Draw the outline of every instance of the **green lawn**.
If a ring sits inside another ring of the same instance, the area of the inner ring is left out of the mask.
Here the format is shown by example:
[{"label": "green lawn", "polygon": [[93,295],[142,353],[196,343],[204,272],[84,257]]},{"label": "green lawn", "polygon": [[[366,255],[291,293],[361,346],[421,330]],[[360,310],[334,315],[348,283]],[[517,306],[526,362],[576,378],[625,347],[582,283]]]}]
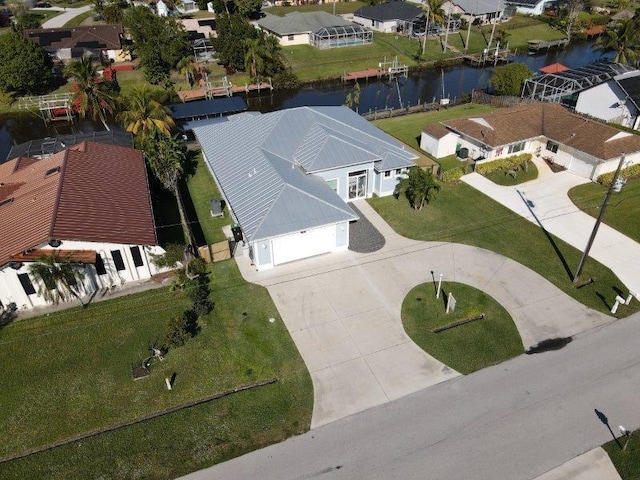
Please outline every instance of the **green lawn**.
[{"label": "green lawn", "polygon": [[[498,28],[506,30],[510,35],[508,39],[509,48],[513,51],[517,49],[522,51],[527,48],[527,42],[534,39],[545,40],[553,40],[566,38],[566,35],[562,32],[553,28],[547,24],[534,18],[519,15],[514,17],[508,22],[497,27]],[[490,35],[491,26],[483,26],[483,30],[488,39]]]},{"label": "green lawn", "polygon": [[[306,5],[282,7],[271,7],[263,9],[264,12],[279,16],[283,16],[290,12],[297,11],[301,12],[324,11],[331,13],[333,13],[334,5],[332,2],[319,5]],[[335,12],[337,15],[353,13],[367,4],[359,1],[350,1],[348,2],[339,2],[335,4]]]},{"label": "green lawn", "polygon": [[[572,273],[578,265],[581,252],[557,238],[546,234],[543,230],[464,183],[454,185],[442,185],[437,199],[420,211],[413,210],[403,196],[397,200],[393,197],[374,198],[369,201],[377,212],[400,234],[413,239],[429,241],[446,241],[478,246],[499,253],[520,263],[535,271],[572,297],[589,307],[609,315],[610,306],[606,302],[615,296],[618,290],[625,291],[624,286],[610,270],[592,259],[586,262],[583,278],[595,278],[594,284],[577,289],[572,284]],[[618,310],[619,316],[626,316],[640,309],[639,302],[634,302],[623,310]]]},{"label": "green lawn", "polygon": [[483,175],[496,184],[504,186],[514,186],[536,179],[538,176],[538,172],[537,168],[533,162],[529,162],[528,171],[518,170],[516,172],[516,178],[509,174],[508,175],[508,170],[501,170],[487,174]]},{"label": "green lawn", "polygon": [[622,480],[640,480],[640,431],[635,431],[632,435],[625,451],[622,451],[620,445],[624,446],[626,438],[621,436],[618,440],[619,444],[615,441],[608,442],[603,447],[607,453],[618,472]]},{"label": "green lawn", "polygon": [[75,27],[81,25],[86,19],[91,17],[95,14],[93,10],[89,10],[89,11],[83,13],[73,18],[67,22],[64,26],[67,27]]},{"label": "green lawn", "polygon": [[[163,288],[92,305],[84,310],[77,308],[42,317],[15,322],[0,330],[0,363],[10,366],[12,374],[2,376],[3,407],[0,411],[0,456],[6,456],[97,428],[128,420],[260,379],[278,377],[278,382],[254,392],[247,392],[57,449],[0,465],[0,478],[171,478],[230,458],[305,431],[309,428],[313,401],[311,379],[266,290],[243,280],[234,261],[216,263],[210,270],[213,310],[203,321],[201,332],[184,346],[170,351],[163,362],[152,365],[151,377],[136,381],[131,378],[130,366],[147,355],[148,348],[161,334],[168,317],[182,312],[186,304],[184,294]],[[175,389],[167,392],[163,379],[176,372]]]},{"label": "green lawn", "polygon": [[[495,300],[481,291],[467,285],[451,282],[443,282],[439,299],[435,298],[436,283],[425,283],[413,288],[405,297],[402,308],[402,319],[405,330],[412,340],[426,352],[458,372],[465,374],[499,363],[524,353],[522,342],[516,327],[507,311]],[[433,334],[432,329],[467,319],[480,314],[485,314],[483,319]],[[456,300],[456,310],[445,314],[446,297],[452,293]]]},{"label": "green lawn", "polygon": [[198,218],[200,219],[199,225],[202,231],[203,239],[208,245],[226,239],[222,231],[222,227],[232,223],[228,209],[225,207],[225,216],[215,218],[211,217],[209,209],[209,200],[213,198],[221,198],[220,194],[214,181],[200,153],[197,157],[197,167],[195,173],[187,179],[187,183],[193,206]]},{"label": "green lawn", "polygon": [[[633,179],[627,181],[621,192],[612,194],[604,218],[604,223],[635,240],[640,242],[640,208],[640,179]],[[575,205],[590,216],[596,217],[606,192],[606,187],[598,184],[587,183],[573,188],[567,193]]]}]

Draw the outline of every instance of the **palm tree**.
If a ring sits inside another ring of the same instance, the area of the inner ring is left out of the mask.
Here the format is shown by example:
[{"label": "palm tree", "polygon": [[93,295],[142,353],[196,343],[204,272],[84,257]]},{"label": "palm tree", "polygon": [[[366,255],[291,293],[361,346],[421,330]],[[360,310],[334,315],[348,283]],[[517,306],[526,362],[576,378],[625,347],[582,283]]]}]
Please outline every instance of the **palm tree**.
[{"label": "palm tree", "polygon": [[97,67],[92,64],[91,56],[84,56],[78,61],[74,61],[68,64],[65,68],[65,74],[73,78],[75,82],[74,88],[73,103],[74,106],[84,119],[89,113],[94,121],[100,119],[106,130],[110,130],[106,122],[105,112],[113,114],[116,98],[108,83],[98,78]]},{"label": "palm tree", "polygon": [[498,29],[495,35],[495,39],[496,43],[500,45],[504,49],[508,43],[511,33],[506,30],[501,28],[502,29]]},{"label": "palm tree", "polygon": [[154,176],[158,179],[165,189],[171,192],[176,199],[183,229],[185,236],[190,244],[195,246],[195,239],[186,216],[185,210],[180,191],[180,180],[183,174],[187,158],[187,151],[186,147],[181,139],[177,137],[158,135],[156,132],[154,141],[147,142],[145,146],[145,158]]},{"label": "palm tree", "polygon": [[397,188],[397,194],[404,193],[411,205],[416,210],[421,210],[425,203],[429,203],[435,199],[441,187],[433,177],[431,171],[425,171],[418,167],[411,167],[407,176],[400,181]]},{"label": "palm tree", "polygon": [[640,28],[637,22],[633,18],[624,20],[607,29],[604,34],[598,38],[595,48],[602,50],[610,50],[615,52],[614,62],[630,65],[634,65],[640,58],[640,46],[637,37],[640,32]]},{"label": "palm tree", "polygon": [[195,75],[199,70],[198,66],[193,56],[188,56],[182,58],[176,67],[180,74],[185,75],[186,83],[191,87],[195,81]]},{"label": "palm tree", "polygon": [[252,39],[244,39],[245,53],[245,68],[252,79],[256,80],[264,70],[265,66],[265,61],[268,59],[269,53],[263,46],[261,38],[256,38]]},{"label": "palm tree", "polygon": [[148,85],[144,84],[139,86],[134,87],[128,95],[124,97],[123,108],[118,117],[125,127],[127,131],[131,132],[136,136],[140,135],[144,138],[149,138],[157,132],[165,136],[170,136],[170,129],[176,125],[170,115],[170,111],[154,98],[155,93]]},{"label": "palm tree", "polygon": [[71,263],[68,258],[58,259],[55,254],[41,256],[36,262],[29,266],[29,272],[36,280],[38,284],[38,294],[42,296],[47,302],[51,302],[57,304],[61,301],[65,302],[72,297],[78,299],[83,306],[85,306],[80,296],[80,284],[84,277],[84,273]]}]

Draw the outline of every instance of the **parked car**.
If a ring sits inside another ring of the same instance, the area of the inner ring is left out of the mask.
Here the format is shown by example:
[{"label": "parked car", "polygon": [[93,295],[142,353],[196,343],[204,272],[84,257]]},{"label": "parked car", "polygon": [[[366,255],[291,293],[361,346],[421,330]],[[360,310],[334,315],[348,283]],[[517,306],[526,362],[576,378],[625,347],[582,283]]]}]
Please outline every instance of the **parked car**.
[{"label": "parked car", "polygon": [[46,2],[35,3],[35,8],[51,8],[52,5],[50,3]]}]

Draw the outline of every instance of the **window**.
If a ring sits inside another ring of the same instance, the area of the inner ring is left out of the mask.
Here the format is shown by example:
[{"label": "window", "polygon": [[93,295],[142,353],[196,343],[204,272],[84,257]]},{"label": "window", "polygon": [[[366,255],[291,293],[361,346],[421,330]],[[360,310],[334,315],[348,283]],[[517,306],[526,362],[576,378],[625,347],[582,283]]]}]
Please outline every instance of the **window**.
[{"label": "window", "polygon": [[103,275],[107,274],[104,262],[100,254],[98,254],[100,253],[96,254],[96,260],[95,264],[96,272],[99,275]]},{"label": "window", "polygon": [[546,150],[550,151],[554,153],[557,153],[559,145],[559,144],[550,140],[548,140],[546,146]]},{"label": "window", "polygon": [[401,175],[402,173],[402,169],[396,169],[395,172],[396,176]]},{"label": "window", "polygon": [[119,251],[121,250],[112,250],[111,253],[117,272],[118,271],[126,270],[121,252]]},{"label": "window", "polygon": [[329,187],[336,192],[337,192],[338,186],[338,180],[336,179],[330,179],[332,180],[327,180],[326,182]]},{"label": "window", "polygon": [[392,171],[385,171],[384,174],[384,178],[390,178],[392,173]]},{"label": "window", "polygon": [[291,34],[289,35],[288,36],[288,41],[292,41],[294,40],[294,36],[295,35]]},{"label": "window", "polygon": [[515,153],[519,152],[523,150],[524,150],[526,143],[527,142],[520,142],[520,143],[509,145],[508,150],[508,154]]},{"label": "window", "polygon": [[24,290],[27,295],[31,295],[36,293],[36,291],[28,275],[29,274],[24,273],[22,274],[18,274],[18,278]]},{"label": "window", "polygon": [[131,247],[130,248],[133,261],[133,262],[136,267],[140,267],[144,265],[144,263],[138,246],[133,246]]}]

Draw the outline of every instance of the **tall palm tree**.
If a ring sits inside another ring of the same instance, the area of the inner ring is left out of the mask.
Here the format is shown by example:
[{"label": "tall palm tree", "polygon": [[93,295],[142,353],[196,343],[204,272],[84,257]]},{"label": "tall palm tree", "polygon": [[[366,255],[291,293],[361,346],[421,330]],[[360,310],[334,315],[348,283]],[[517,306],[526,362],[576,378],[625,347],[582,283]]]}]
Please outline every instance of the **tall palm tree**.
[{"label": "tall palm tree", "polygon": [[84,119],[89,113],[93,120],[100,120],[104,126],[106,130],[110,130],[106,121],[105,112],[113,114],[116,102],[116,97],[108,83],[103,81],[98,77],[97,66],[93,64],[91,56],[84,56],[80,60],[69,63],[65,68],[65,74],[73,78],[75,82],[74,86],[73,105]]},{"label": "tall palm tree", "polygon": [[185,236],[190,244],[195,246],[195,238],[187,218],[180,190],[180,180],[183,174],[187,158],[187,151],[186,147],[181,139],[177,137],[160,135],[155,133],[155,141],[147,142],[145,146],[145,158],[154,176],[158,179],[165,189],[171,192],[176,199],[183,229]]},{"label": "tall palm tree", "polygon": [[176,125],[170,115],[170,111],[154,98],[155,93],[148,85],[144,84],[139,86],[135,86],[128,95],[124,96],[123,106],[118,118],[129,132],[147,138],[151,137],[157,132],[165,136],[170,136],[170,129]]},{"label": "tall palm tree", "polygon": [[434,200],[440,190],[440,186],[435,179],[430,171],[425,171],[418,167],[411,167],[407,176],[400,181],[397,188],[399,194],[404,193],[411,205],[416,210],[421,210],[425,204]]},{"label": "tall palm tree", "polygon": [[640,57],[640,43],[637,37],[640,32],[640,27],[635,19],[631,18],[622,21],[607,29],[604,34],[598,38],[595,48],[602,50],[614,51],[615,55],[613,61],[619,63],[633,65],[637,63]]},{"label": "tall palm tree", "polygon": [[195,81],[195,76],[199,69],[195,59],[193,56],[187,56],[182,58],[176,67],[180,74],[185,75],[186,83],[191,87]]},{"label": "tall palm tree", "polygon": [[57,259],[54,254],[39,257],[36,262],[29,266],[29,271],[36,280],[38,284],[38,294],[42,296],[47,302],[57,304],[61,301],[66,301],[72,297],[78,299],[83,306],[85,306],[80,296],[80,286],[85,274],[71,263],[68,258],[61,259]]}]

